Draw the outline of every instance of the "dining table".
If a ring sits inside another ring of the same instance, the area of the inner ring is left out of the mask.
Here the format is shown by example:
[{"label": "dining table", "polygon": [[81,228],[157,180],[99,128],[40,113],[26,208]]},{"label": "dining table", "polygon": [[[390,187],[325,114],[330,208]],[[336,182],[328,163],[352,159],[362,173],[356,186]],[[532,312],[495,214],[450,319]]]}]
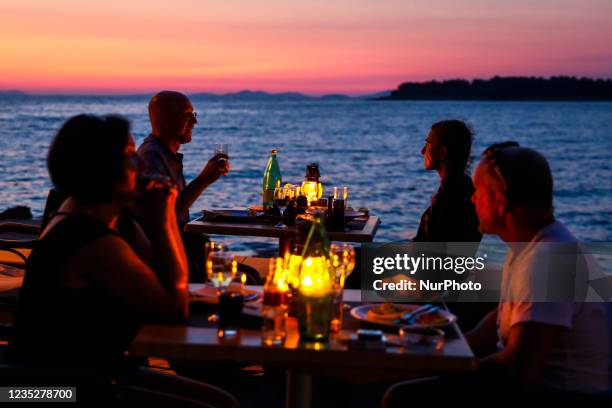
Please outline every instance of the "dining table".
[{"label": "dining table", "polygon": [[[294,226],[284,226],[280,227],[275,223],[268,223],[255,221],[251,222],[226,220],[215,220],[202,215],[187,223],[183,230],[188,233],[260,237],[277,238],[279,241],[279,254],[283,254],[286,243],[299,233],[298,228]],[[380,217],[372,215],[364,215],[349,220],[342,230],[334,230],[328,228],[327,232],[330,240],[340,242],[346,242],[361,243],[372,242],[381,223]]]},{"label": "dining table", "polygon": [[[275,367],[287,370],[286,407],[310,407],[312,400],[312,377],[320,375],[352,380],[358,383],[377,378],[393,378],[397,380],[423,375],[469,372],[476,368],[476,358],[458,326],[454,322],[444,329],[445,336],[443,349],[417,348],[405,347],[391,340],[397,338],[397,329],[385,332],[387,343],[384,348],[370,349],[361,349],[350,346],[348,340],[360,328],[381,328],[356,319],[346,310],[341,331],[326,342],[310,342],[300,341],[296,318],[287,318],[287,337],[283,345],[273,347],[262,344],[261,333],[257,325],[242,328],[233,336],[223,336],[216,323],[208,321],[200,312],[195,312],[198,300],[193,299],[189,320],[180,324],[154,324],[142,326],[130,347],[130,354],[135,357],[187,361],[191,364],[203,364],[227,360]],[[344,302],[348,307],[361,304],[361,291],[356,289],[344,289]],[[251,304],[245,303],[244,314],[257,318],[258,301]],[[262,294],[262,286],[245,286],[243,290]],[[190,284],[190,293],[197,293],[206,284]]]}]

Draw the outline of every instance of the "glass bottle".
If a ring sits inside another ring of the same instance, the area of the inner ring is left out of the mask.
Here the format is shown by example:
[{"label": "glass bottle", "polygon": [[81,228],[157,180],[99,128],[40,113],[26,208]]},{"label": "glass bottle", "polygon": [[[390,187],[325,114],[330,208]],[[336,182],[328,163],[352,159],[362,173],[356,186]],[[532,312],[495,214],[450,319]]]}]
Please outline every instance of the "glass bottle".
[{"label": "glass bottle", "polygon": [[282,179],[277,157],[277,150],[273,149],[270,153],[269,160],[263,178],[263,206],[264,212],[268,212],[274,206],[274,192],[276,187],[282,185]]},{"label": "glass bottle", "polygon": [[286,328],[286,321],[288,313],[288,305],[289,287],[287,283],[287,279],[286,272],[282,258],[273,258],[270,263],[268,275],[264,287],[264,296],[262,304],[262,318],[263,322],[262,329],[262,344],[269,346],[278,346],[284,344],[287,335]]},{"label": "glass bottle", "polygon": [[330,260],[330,244],[322,214],[316,214],[313,224],[310,230],[303,250],[299,276],[300,280],[298,290],[296,313],[298,320],[298,327],[301,339],[307,341],[325,341],[329,338],[334,294],[334,272]]}]

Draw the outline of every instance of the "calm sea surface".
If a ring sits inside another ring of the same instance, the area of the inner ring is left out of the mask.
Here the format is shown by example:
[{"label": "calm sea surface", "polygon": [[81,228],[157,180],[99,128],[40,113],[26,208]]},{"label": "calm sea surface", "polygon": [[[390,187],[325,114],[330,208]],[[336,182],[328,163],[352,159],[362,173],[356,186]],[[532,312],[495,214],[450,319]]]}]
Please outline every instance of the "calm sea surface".
[{"label": "calm sea surface", "polygon": [[[612,103],[387,102],[365,101],[249,102],[211,102],[196,99],[192,100],[200,116],[190,144],[184,146],[186,179],[194,177],[211,155],[215,141],[229,143],[232,172],[209,188],[191,209],[193,217],[203,208],[242,207],[260,203],[262,177],[270,149],[277,148],[284,182],[301,182],[308,162],[318,161],[325,186],[350,185],[349,204],[355,207],[366,207],[383,220],[375,241],[388,241],[411,238],[422,214],[438,185],[438,174],[424,171],[420,151],[429,128],[433,122],[447,118],[460,118],[471,124],[476,133],[473,154],[477,157],[484,148],[491,143],[512,139],[543,152],[550,161],[555,179],[555,206],[557,215],[582,241],[612,241]],[[146,110],[148,99],[143,97],[29,97],[25,98],[0,98],[0,209],[15,205],[29,205],[37,216],[41,215],[50,184],[46,170],[45,157],[50,141],[61,124],[69,116],[83,112],[99,114],[121,113],[131,121],[138,145],[150,130]],[[274,247],[274,241],[228,236],[225,240],[235,250],[245,253],[255,253]]]}]

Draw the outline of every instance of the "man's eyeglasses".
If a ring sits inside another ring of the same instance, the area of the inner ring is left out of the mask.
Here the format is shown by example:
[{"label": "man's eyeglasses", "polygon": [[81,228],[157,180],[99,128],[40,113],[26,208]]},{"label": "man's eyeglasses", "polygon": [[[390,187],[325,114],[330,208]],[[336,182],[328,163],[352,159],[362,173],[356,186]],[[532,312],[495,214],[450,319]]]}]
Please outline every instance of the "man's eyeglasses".
[{"label": "man's eyeglasses", "polygon": [[494,144],[488,147],[483,153],[483,157],[491,163],[491,167],[501,181],[504,192],[507,194],[510,187],[508,182],[507,167],[504,162],[503,155],[504,150],[511,148],[515,148],[520,147],[519,143],[514,141],[507,141],[500,143]]}]

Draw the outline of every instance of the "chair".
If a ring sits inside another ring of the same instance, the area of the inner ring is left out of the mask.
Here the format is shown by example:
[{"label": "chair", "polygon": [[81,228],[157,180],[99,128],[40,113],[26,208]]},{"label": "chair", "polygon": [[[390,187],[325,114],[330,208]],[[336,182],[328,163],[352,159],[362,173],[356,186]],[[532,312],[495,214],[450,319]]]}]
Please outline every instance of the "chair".
[{"label": "chair", "polygon": [[221,405],[214,404],[210,404],[206,402],[193,399],[183,396],[173,394],[169,394],[161,391],[135,386],[120,386],[119,398],[122,403],[129,407],[139,407],[143,406],[151,408],[163,408],[167,407],[180,408],[217,408]]},{"label": "chair", "polygon": [[0,220],[0,250],[16,256],[18,260],[12,259],[0,259],[0,262],[11,265],[24,267],[27,261],[27,257],[34,245],[38,237],[45,227],[55,211],[61,206],[62,202],[66,199],[66,195],[55,189],[51,189],[47,197],[42,219],[36,220],[25,218],[21,219],[17,218],[11,218]]}]

